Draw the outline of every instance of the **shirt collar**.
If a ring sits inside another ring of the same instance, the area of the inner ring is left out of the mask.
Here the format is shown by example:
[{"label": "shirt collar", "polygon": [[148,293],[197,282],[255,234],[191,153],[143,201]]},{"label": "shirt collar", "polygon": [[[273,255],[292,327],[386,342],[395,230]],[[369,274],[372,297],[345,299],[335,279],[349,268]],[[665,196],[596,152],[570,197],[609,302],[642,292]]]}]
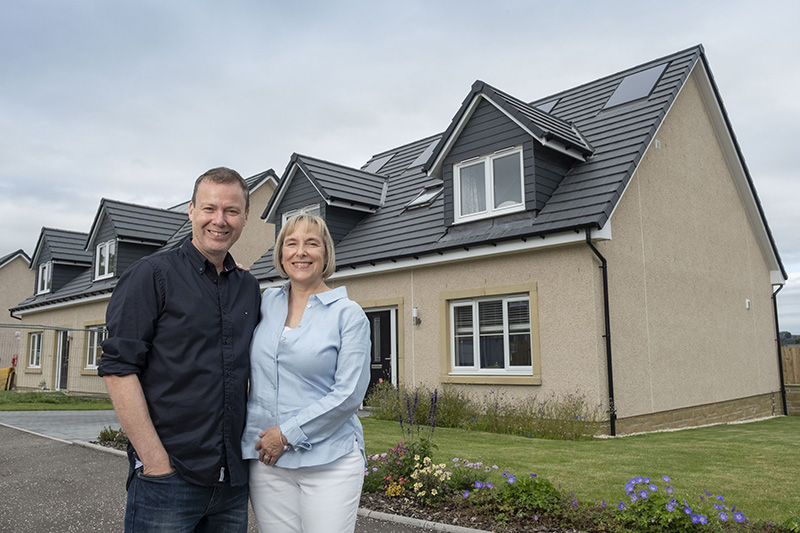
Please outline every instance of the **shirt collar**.
[{"label": "shirt collar", "polygon": [[[311,295],[311,297],[315,297],[324,305],[329,305],[336,301],[347,297],[346,286],[341,286],[324,292]],[[291,282],[287,282],[282,286],[282,290],[287,299]]]},{"label": "shirt collar", "polygon": [[[200,273],[204,273],[208,269],[212,269],[216,272],[216,267],[191,243],[191,237],[189,237],[181,244],[181,250],[189,260],[194,270],[196,270]],[[230,253],[226,253],[223,263],[223,272],[235,270],[238,268]]]}]

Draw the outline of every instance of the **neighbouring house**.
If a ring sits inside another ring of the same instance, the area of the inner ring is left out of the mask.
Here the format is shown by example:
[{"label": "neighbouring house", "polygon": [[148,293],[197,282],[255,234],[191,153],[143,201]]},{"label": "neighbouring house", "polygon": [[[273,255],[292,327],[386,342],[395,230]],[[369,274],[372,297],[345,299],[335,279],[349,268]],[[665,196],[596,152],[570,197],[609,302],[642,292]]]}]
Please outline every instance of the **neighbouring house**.
[{"label": "neighbouring house", "polygon": [[[314,212],[326,219],[336,242],[337,271],[329,284],[347,286],[350,297],[360,303],[373,325],[373,382],[382,379],[409,386],[455,386],[476,396],[503,392],[507,399],[579,394],[606,413],[604,427],[612,435],[763,417],[784,414],[773,290],[788,279],[702,45],[697,46],[550,96],[530,101],[528,95],[513,96],[483,81],[475,82],[443,132],[376,155],[359,170],[300,154],[292,156],[262,217],[279,229],[291,213]],[[269,251],[251,267],[264,287],[281,285]]]},{"label": "neighbouring house", "polygon": [[21,341],[21,333],[16,327],[18,321],[11,318],[7,310],[29,295],[34,282],[34,275],[30,268],[30,257],[21,249],[0,258],[0,307],[4,311],[0,317],[0,368],[10,367],[19,356],[22,348]]},{"label": "neighbouring house", "polygon": [[[17,388],[57,390],[85,394],[106,394],[102,379],[97,374],[97,365],[102,352],[100,345],[106,336],[105,311],[112,292],[121,274],[137,259],[156,252],[176,247],[191,235],[191,224],[187,217],[189,201],[166,210],[102,198],[89,233],[83,233],[47,228],[42,230],[29,267],[35,274],[35,279],[26,284],[25,296],[8,306],[22,336],[22,351],[17,370]],[[241,265],[249,266],[274,244],[274,229],[257,217],[265,207],[275,188],[277,175],[270,170],[246,179],[251,195],[251,215],[240,239],[230,252]]]}]

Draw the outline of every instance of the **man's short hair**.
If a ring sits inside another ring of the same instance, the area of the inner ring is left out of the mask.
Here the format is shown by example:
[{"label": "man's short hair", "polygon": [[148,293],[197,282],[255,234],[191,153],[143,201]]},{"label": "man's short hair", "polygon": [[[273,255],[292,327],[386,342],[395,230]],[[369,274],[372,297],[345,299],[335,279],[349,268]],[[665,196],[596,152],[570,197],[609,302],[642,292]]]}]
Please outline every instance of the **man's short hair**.
[{"label": "man's short hair", "polygon": [[289,218],[282,227],[277,237],[273,250],[273,264],[275,268],[282,277],[289,278],[282,266],[282,248],[287,235],[291,234],[297,226],[304,224],[308,227],[317,231],[321,236],[325,250],[325,255],[326,261],[322,273],[322,278],[327,280],[335,271],[335,255],[333,239],[325,222],[321,217],[308,214],[298,214]]},{"label": "man's short hair", "polygon": [[191,202],[195,206],[197,190],[200,184],[205,181],[221,184],[238,184],[241,188],[243,192],[246,206],[245,211],[249,211],[250,199],[250,195],[248,185],[237,171],[224,167],[218,167],[209,170],[197,178],[194,187]]}]

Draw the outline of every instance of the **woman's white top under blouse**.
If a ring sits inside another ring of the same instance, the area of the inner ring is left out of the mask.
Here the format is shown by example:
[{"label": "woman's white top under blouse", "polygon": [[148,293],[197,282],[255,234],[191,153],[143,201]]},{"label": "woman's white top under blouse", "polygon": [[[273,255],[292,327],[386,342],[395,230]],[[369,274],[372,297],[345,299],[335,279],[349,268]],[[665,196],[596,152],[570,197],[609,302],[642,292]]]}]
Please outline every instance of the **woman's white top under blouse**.
[{"label": "woman's white top under blouse", "polygon": [[356,414],[365,394],[370,380],[370,326],[365,314],[358,304],[348,299],[345,286],[310,296],[299,326],[286,331],[284,326],[288,311],[288,283],[280,288],[268,289],[263,293],[261,303],[261,320],[254,332],[251,347],[251,379],[246,423],[242,440],[242,450],[244,459],[258,459],[256,445],[260,431],[278,425],[291,446],[277,461],[277,467],[294,468],[327,464],[351,452],[354,437],[364,455],[363,430]]}]

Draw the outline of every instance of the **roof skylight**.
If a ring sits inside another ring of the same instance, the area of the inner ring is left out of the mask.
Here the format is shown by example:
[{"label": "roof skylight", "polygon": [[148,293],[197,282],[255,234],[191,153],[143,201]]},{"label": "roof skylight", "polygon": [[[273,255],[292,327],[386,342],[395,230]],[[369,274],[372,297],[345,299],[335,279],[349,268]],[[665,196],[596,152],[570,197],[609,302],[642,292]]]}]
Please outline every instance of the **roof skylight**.
[{"label": "roof skylight", "polygon": [[433,201],[443,190],[443,185],[435,185],[427,187],[416,197],[405,206],[406,209],[411,209],[430,205]]},{"label": "roof skylight", "polygon": [[396,154],[395,153],[391,153],[391,154],[375,159],[366,167],[362,171],[375,174]]},{"label": "roof skylight", "polygon": [[603,109],[605,109],[626,103],[649,96],[655,85],[667,67],[666,63],[629,75],[624,78],[610,98],[606,103]]}]

